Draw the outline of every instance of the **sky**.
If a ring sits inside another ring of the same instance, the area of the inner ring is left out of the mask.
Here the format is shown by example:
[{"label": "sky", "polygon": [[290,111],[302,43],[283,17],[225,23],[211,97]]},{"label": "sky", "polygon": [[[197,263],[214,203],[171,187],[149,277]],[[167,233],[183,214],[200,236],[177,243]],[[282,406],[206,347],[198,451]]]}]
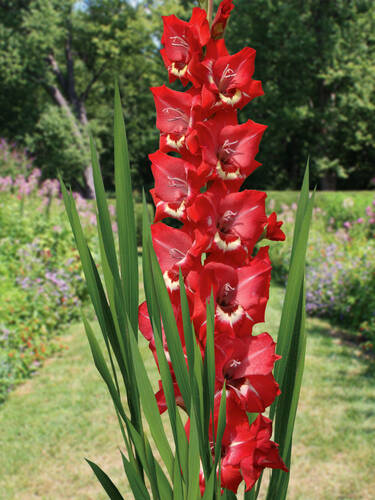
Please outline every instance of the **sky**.
[{"label": "sky", "polygon": [[[78,0],[75,4],[75,9],[80,10],[85,10],[85,1],[83,0]],[[134,6],[136,6],[139,0],[129,0],[129,3]]]}]

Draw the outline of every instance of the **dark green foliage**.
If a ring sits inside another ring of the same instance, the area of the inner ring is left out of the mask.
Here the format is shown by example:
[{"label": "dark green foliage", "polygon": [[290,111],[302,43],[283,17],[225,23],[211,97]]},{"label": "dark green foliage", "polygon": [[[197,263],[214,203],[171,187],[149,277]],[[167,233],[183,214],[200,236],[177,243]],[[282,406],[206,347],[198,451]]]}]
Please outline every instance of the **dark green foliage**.
[{"label": "dark green foliage", "polygon": [[31,0],[20,5],[15,2],[0,7],[0,106],[2,110],[0,121],[0,136],[21,142],[37,156],[36,165],[42,168],[44,177],[55,177],[59,171],[67,183],[82,190],[85,183],[83,173],[89,162],[88,134],[90,129],[97,140],[105,180],[109,186],[113,187],[113,145],[112,132],[113,114],[111,106],[115,74],[126,98],[125,111],[129,125],[130,149],[134,179],[139,186],[148,175],[147,154],[157,147],[157,133],[154,127],[154,112],[152,95],[148,89],[162,80],[159,75],[162,64],[152,36],[156,28],[152,12],[141,5],[134,7],[130,3],[117,0],[96,1],[86,0],[84,8],[77,8],[74,1]]},{"label": "dark green foliage", "polygon": [[269,126],[259,157],[264,164],[248,181],[252,186],[284,188],[288,187],[295,188],[300,184],[304,164],[308,155],[312,158],[311,165],[312,181],[324,188],[368,188],[373,175],[375,126],[372,118],[374,110],[375,70],[374,60],[375,4],[369,0],[363,0],[326,2],[321,0],[275,0],[271,2],[262,0],[238,0],[228,29],[227,40],[231,51],[240,50],[244,44],[254,47],[257,51],[255,77],[263,82],[265,95],[251,103],[242,113],[243,118],[251,118]]},{"label": "dark green foliage", "polygon": [[[134,188],[148,187],[152,184],[148,156],[158,145],[153,99],[148,87],[165,83],[166,75],[156,42],[161,36],[161,15],[176,13],[183,18],[189,18],[191,9],[199,2],[188,1],[153,3],[139,2],[135,8],[130,1],[110,0],[85,0],[83,9],[73,8],[73,0],[14,0],[0,4],[0,136],[28,146],[45,176],[54,176],[59,169],[67,182],[80,190],[85,182],[83,173],[88,161],[88,125],[96,141],[106,187],[113,188],[112,94],[115,74],[123,95]],[[375,5],[369,0],[339,0],[335,2],[284,0],[237,0],[227,31],[227,42],[231,53],[240,50],[244,44],[257,48],[255,77],[263,81],[265,95],[248,105],[241,114],[241,120],[252,119],[269,126],[259,154],[263,165],[248,181],[249,187],[295,188],[300,185],[305,159],[310,155],[312,181],[324,188],[362,189],[371,187],[375,157],[375,126],[373,116],[375,105],[375,68],[374,61]],[[67,106],[57,103],[56,88],[66,101]],[[69,67],[66,51],[68,41],[72,63]],[[53,69],[51,55],[58,66]]]},{"label": "dark green foliage", "polygon": [[83,172],[89,161],[88,141],[84,141],[85,148],[81,148],[72,132],[70,121],[63,109],[49,103],[46,109],[40,116],[33,133],[28,135],[26,139],[26,143],[29,150],[37,152],[36,164],[42,167],[43,176],[47,178],[55,178],[58,173],[72,186],[78,189],[83,190],[85,182],[83,176]]}]

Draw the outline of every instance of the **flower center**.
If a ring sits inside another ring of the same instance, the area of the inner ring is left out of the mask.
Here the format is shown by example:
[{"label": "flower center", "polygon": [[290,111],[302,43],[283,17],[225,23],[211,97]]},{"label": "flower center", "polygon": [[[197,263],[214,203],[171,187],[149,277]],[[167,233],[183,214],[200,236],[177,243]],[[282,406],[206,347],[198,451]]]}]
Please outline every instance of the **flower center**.
[{"label": "flower center", "polygon": [[233,172],[228,172],[223,169],[224,165],[225,168],[225,164],[223,165],[222,164],[220,160],[219,159],[216,166],[216,170],[217,174],[221,179],[226,180],[234,180],[244,177],[241,173],[239,168],[238,168]]},{"label": "flower center", "polygon": [[230,81],[236,74],[232,68],[230,68],[229,64],[227,64],[223,72],[219,82],[218,88],[220,92],[225,92],[225,91],[230,83]]},{"label": "flower center", "polygon": [[168,186],[171,187],[178,189],[179,189],[184,192],[187,192],[188,190],[188,184],[186,180],[176,177],[174,177],[168,176]]},{"label": "flower center", "polygon": [[178,77],[183,77],[186,75],[188,67],[189,66],[185,65],[180,69],[178,67],[178,63],[172,62],[170,69],[170,72],[174,75]]},{"label": "flower center", "polygon": [[173,259],[179,261],[183,260],[186,256],[182,251],[176,248],[171,248],[170,250],[169,248],[169,253]]},{"label": "flower center", "polygon": [[185,112],[179,108],[178,108],[170,106],[163,108],[162,112],[166,114],[167,115],[169,115],[167,119],[168,122],[183,121],[181,122],[185,123],[187,127],[189,123],[189,120]]},{"label": "flower center", "polygon": [[219,96],[222,102],[229,105],[233,106],[237,104],[240,100],[242,96],[242,92],[238,89],[234,89],[236,90],[232,93],[231,91],[227,93],[232,94],[228,96],[221,92],[219,92]]},{"label": "flower center", "polygon": [[217,302],[222,308],[225,308],[231,305],[233,301],[235,294],[235,288],[231,286],[229,282],[228,282],[226,283],[225,283],[220,292],[218,297]]},{"label": "flower center", "polygon": [[183,135],[179,138],[175,140],[172,138],[170,134],[168,134],[166,138],[167,145],[175,149],[179,149],[183,146],[185,139],[185,135]]},{"label": "flower center", "polygon": [[232,223],[233,223],[233,220],[237,214],[237,212],[234,212],[230,210],[227,210],[222,216],[218,223],[217,227],[219,231],[225,234],[227,234],[230,232]]}]

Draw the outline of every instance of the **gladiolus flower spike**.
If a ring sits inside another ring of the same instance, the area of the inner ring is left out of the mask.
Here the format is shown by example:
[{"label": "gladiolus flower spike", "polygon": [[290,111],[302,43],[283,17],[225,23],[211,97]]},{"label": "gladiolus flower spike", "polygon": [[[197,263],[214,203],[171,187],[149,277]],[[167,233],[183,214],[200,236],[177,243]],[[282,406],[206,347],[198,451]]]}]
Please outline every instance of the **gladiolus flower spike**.
[{"label": "gladiolus flower spike", "polygon": [[[253,487],[265,467],[287,470],[278,453],[278,445],[271,440],[272,422],[262,414],[273,402],[280,392],[272,372],[276,361],[275,344],[268,333],[253,335],[252,326],[263,321],[269,294],[271,267],[267,246],[262,246],[263,239],[281,240],[285,238],[275,213],[267,216],[265,210],[265,193],[252,190],[238,192],[245,179],[260,165],[255,158],[266,127],[251,120],[239,125],[237,112],[254,98],[263,94],[261,82],[253,80],[255,50],[248,47],[233,55],[228,54],[223,37],[225,27],[233,7],[232,0],[222,0],[211,29],[203,9],[195,8],[189,23],[172,16],[164,17],[163,47],[161,51],[171,82],[179,78],[184,86],[192,84],[185,92],[177,92],[164,86],[152,88],[157,114],[157,126],[160,132],[160,149],[150,156],[155,183],[151,193],[156,206],[156,214],[152,230],[153,243],[171,300],[183,347],[185,352],[179,290],[179,272],[180,268],[185,281],[191,317],[202,356],[206,343],[206,304],[213,292],[215,303],[215,319],[214,342],[216,372],[214,420],[217,420],[222,389],[226,383],[226,424],[221,447],[221,486],[236,493],[241,481],[245,481],[247,491]],[[145,302],[139,307],[139,327],[149,344],[158,364],[154,336]],[[167,409],[161,382],[156,397],[161,413]],[[171,228],[161,221],[170,216],[183,223],[181,228]],[[170,363],[177,404],[185,407]],[[250,425],[247,412],[259,414]],[[206,482],[201,474],[200,485],[203,493]],[[185,428],[189,434],[190,419]],[[164,341],[167,358],[167,345]]]}]

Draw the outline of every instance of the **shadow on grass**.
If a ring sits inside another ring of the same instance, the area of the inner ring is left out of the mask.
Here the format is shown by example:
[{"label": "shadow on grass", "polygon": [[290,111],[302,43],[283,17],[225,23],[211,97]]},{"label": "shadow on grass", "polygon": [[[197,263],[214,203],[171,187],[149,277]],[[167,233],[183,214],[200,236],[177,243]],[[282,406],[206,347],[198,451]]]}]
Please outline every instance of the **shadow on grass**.
[{"label": "shadow on grass", "polygon": [[[345,329],[338,328],[338,327],[329,323],[328,320],[324,320],[319,318],[311,318],[314,322],[314,327],[309,329],[308,330],[310,334],[318,335],[322,337],[322,341],[328,344],[331,339],[336,339],[340,345],[348,347],[352,351],[346,350],[342,350],[339,354],[335,353],[336,356],[340,356],[349,360],[353,358],[353,354],[363,362],[365,369],[362,376],[371,378],[375,377],[375,351],[365,351],[361,349],[361,345],[358,341],[358,336],[352,331]],[[321,321],[325,323],[319,324]]]}]

